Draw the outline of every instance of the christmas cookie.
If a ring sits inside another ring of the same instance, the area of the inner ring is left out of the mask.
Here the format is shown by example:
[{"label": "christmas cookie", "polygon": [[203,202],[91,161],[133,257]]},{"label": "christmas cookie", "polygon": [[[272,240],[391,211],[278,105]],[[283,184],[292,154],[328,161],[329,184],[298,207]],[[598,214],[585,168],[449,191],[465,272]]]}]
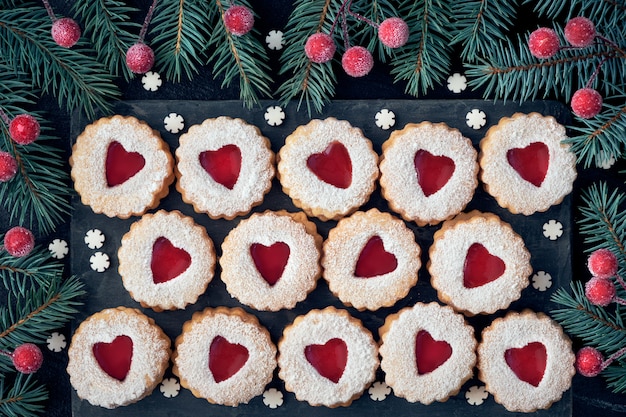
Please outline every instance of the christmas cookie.
[{"label": "christmas cookie", "polygon": [[565,128],[556,122],[555,118],[535,113],[525,114],[517,113],[510,117],[502,118],[497,125],[490,128],[480,143],[479,161],[481,169],[480,177],[487,192],[495,198],[499,205],[516,214],[530,215],[536,212],[542,212],[561,202],[565,196],[571,192],[576,175],[576,158],[569,146],[562,142],[567,139]]},{"label": "christmas cookie", "polygon": [[380,353],[382,358],[381,367],[385,374],[385,382],[393,388],[395,394],[409,401],[429,404],[435,401],[446,401],[450,396],[458,393],[463,383],[472,377],[476,358],[475,352],[476,344],[473,327],[466,323],[464,316],[454,312],[452,308],[434,303],[426,304],[418,303],[411,307],[404,308],[396,314],[388,316],[379,331],[381,339]]},{"label": "christmas cookie", "polygon": [[404,129],[392,132],[389,138],[383,145],[383,153],[380,165],[381,176],[380,181],[383,196],[389,203],[390,208],[401,215],[406,221],[413,221],[421,226],[436,224],[461,212],[472,198],[478,182],[477,177],[478,170],[477,153],[470,140],[464,137],[457,129],[453,129],[442,123],[423,122],[418,124],[408,124]]},{"label": "christmas cookie", "polygon": [[243,403],[247,403],[254,397],[262,394],[266,386],[272,379],[276,363],[276,348],[272,342],[268,331],[261,325],[256,317],[239,308],[216,307],[194,313],[191,319],[184,324],[181,335],[177,337],[173,357],[173,373],[179,377],[181,385],[190,390],[194,396],[205,399],[212,403],[233,406]]},{"label": "christmas cookie", "polygon": [[378,158],[372,147],[371,142],[363,135],[361,130],[351,126],[349,122],[330,118],[323,120],[313,120],[306,125],[300,126],[286,138],[285,143],[278,155],[278,175],[284,192],[290,196],[296,206],[304,210],[308,215],[317,217],[322,220],[338,219],[352,212],[369,200],[378,176]]},{"label": "christmas cookie", "polygon": [[133,403],[149,395],[160,382],[169,363],[170,353],[170,340],[154,322],[138,310],[125,307],[119,307],[103,310],[94,314],[81,323],[73,336],[68,353],[69,359],[67,370],[72,384],[79,398],[84,399],[95,405],[111,409]]},{"label": "christmas cookie", "polygon": [[142,215],[149,209],[156,207],[161,199],[169,193],[169,185],[174,181],[173,160],[167,144],[162,140],[158,132],[143,122],[131,116],[127,117],[117,115],[109,118],[102,118],[87,126],[83,132],[76,139],[69,162],[71,166],[71,175],[76,190],[80,196],[83,204],[90,206],[95,213],[102,213],[110,217],[128,218],[135,215]]},{"label": "christmas cookie", "polygon": [[469,315],[485,313],[490,314],[500,309],[508,308],[509,304],[519,298],[522,290],[528,286],[531,272],[530,255],[522,238],[506,223],[494,214],[473,211],[469,213],[462,213],[450,220],[445,221],[440,229],[434,235],[434,241],[429,251],[428,270],[431,276],[431,284],[437,291],[440,300]]},{"label": "christmas cookie", "polygon": [[321,270],[319,263],[322,239],[316,231],[316,226],[302,213],[274,212],[268,211],[263,213],[256,213],[239,223],[226,237],[222,245],[222,255],[220,259],[222,281],[226,284],[227,291],[242,303],[259,310],[276,311],[285,308],[293,308],[297,302],[302,301],[316,286]]},{"label": "christmas cookie", "polygon": [[379,363],[377,346],[370,333],[359,320],[352,317],[344,310],[328,307],[323,310],[313,310],[305,315],[297,317],[292,324],[287,326],[278,344],[279,354],[278,360],[279,376],[285,383],[285,389],[294,393],[298,400],[307,402],[313,406],[337,407],[350,405],[374,381],[375,373]]},{"label": "christmas cookie", "polygon": [[189,304],[195,303],[200,295],[204,293],[208,284],[213,278],[216,256],[212,241],[203,227],[195,224],[192,218],[185,216],[178,211],[169,212],[161,210],[153,214],[146,214],[138,221],[132,224],[129,231],[122,237],[118,254],[119,266],[118,270],[122,278],[123,284],[132,297],[144,307],[149,307],[157,311],[183,309]]},{"label": "christmas cookie", "polygon": [[176,152],[177,163],[176,172],[178,179],[176,187],[185,202],[192,204],[196,212],[207,213],[210,217],[230,219],[249,212],[251,208],[261,203],[265,195],[269,190],[275,173],[274,164],[274,154],[271,150],[269,140],[261,134],[258,128],[247,123],[241,119],[234,119],[224,116],[205,120],[202,124],[191,126],[188,131],[180,137],[180,144]]},{"label": "christmas cookie", "polygon": [[345,304],[361,310],[375,310],[393,305],[398,300],[405,297],[418,280],[418,271],[420,267],[420,248],[416,242],[413,232],[400,220],[387,213],[383,213],[375,208],[365,212],[358,211],[350,216],[340,220],[336,227],[330,230],[328,239],[324,242],[322,264],[324,271],[323,277],[327,280],[331,291]]},{"label": "christmas cookie", "polygon": [[482,332],[482,341],[478,347],[478,361],[479,377],[485,384],[487,391],[491,393],[496,401],[512,412],[533,412],[539,409],[549,408],[553,402],[558,401],[570,386],[575,370],[574,364],[575,356],[572,351],[571,342],[564,333],[562,328],[545,314],[525,310],[521,313],[513,312],[509,313],[503,318],[498,318]]}]

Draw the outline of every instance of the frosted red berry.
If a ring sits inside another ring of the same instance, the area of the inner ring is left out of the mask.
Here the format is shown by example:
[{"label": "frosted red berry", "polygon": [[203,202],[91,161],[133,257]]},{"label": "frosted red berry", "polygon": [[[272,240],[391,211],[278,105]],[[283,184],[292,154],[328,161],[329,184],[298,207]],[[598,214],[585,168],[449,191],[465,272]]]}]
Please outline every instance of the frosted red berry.
[{"label": "frosted red berry", "polygon": [[0,182],[8,182],[16,175],[18,167],[17,162],[11,153],[0,151]]},{"label": "frosted red berry", "polygon": [[580,374],[587,377],[595,377],[602,371],[603,367],[604,357],[597,349],[590,347],[583,347],[576,353],[575,367]]},{"label": "frosted red berry", "polygon": [[52,25],[51,34],[54,41],[59,45],[63,47],[70,48],[77,43],[81,35],[81,30],[77,22],[70,18],[62,18],[54,21]]},{"label": "frosted red berry", "polygon": [[397,17],[393,17],[384,20],[380,25],[378,29],[378,37],[384,45],[390,48],[397,48],[405,45],[409,37],[409,29],[407,23],[402,19]]},{"label": "frosted red berry", "polygon": [[374,61],[370,52],[365,48],[361,46],[353,46],[346,50],[342,57],[342,67],[347,74],[353,77],[361,77],[367,75],[373,67]]},{"label": "frosted red berry", "polygon": [[254,26],[254,16],[251,10],[244,6],[240,5],[235,5],[227,9],[224,14],[224,23],[226,27],[233,35],[240,36],[247,34]]},{"label": "frosted red berry", "polygon": [[538,58],[543,59],[549,58],[555,55],[560,50],[560,42],[558,36],[554,30],[543,27],[532,32],[529,37],[528,43],[529,49],[532,55]]},{"label": "frosted red berry", "polygon": [[305,44],[305,54],[313,63],[324,63],[331,60],[336,50],[336,46],[334,41],[330,35],[322,33],[315,33],[308,38]]},{"label": "frosted red berry", "polygon": [[24,343],[15,349],[11,356],[13,364],[16,370],[24,374],[29,374],[37,372],[43,364],[43,355],[40,349],[37,345],[30,343]]},{"label": "frosted red berry", "polygon": [[568,21],[565,27],[564,32],[565,39],[573,46],[578,47],[587,47],[594,43],[596,36],[595,26],[592,21],[584,17],[577,17]]},{"label": "frosted red berry", "polygon": [[11,121],[9,125],[9,133],[13,141],[21,145],[27,145],[35,141],[39,137],[40,131],[40,125],[36,118],[28,114],[20,114]]},{"label": "frosted red berry", "polygon": [[593,118],[601,111],[603,100],[599,92],[591,88],[583,88],[576,91],[573,95],[571,101],[571,107],[573,112],[578,116],[585,119]]},{"label": "frosted red berry", "polygon": [[139,74],[143,74],[149,71],[152,67],[154,65],[155,55],[152,49],[146,44],[140,42],[131,46],[126,53],[126,63],[129,69],[134,73]]},{"label": "frosted red berry", "polygon": [[585,285],[585,294],[587,298],[592,304],[603,307],[608,305],[615,299],[616,291],[614,284],[609,278],[596,276],[591,278]]},{"label": "frosted red berry", "polygon": [[593,276],[604,278],[609,278],[615,276],[618,270],[618,261],[613,252],[608,249],[603,248],[595,251],[589,256],[587,264],[589,270]]},{"label": "frosted red berry", "polygon": [[33,250],[35,241],[33,233],[29,230],[20,226],[16,226],[7,231],[4,237],[4,248],[11,256],[18,257],[23,257],[28,255]]}]

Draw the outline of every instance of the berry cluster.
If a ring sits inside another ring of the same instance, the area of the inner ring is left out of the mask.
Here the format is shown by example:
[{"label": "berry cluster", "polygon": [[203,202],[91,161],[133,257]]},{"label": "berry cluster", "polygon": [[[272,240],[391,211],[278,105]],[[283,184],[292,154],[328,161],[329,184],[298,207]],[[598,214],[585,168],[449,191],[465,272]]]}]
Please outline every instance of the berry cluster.
[{"label": "berry cluster", "polygon": [[[35,141],[40,136],[40,125],[37,119],[33,116],[29,114],[21,114],[11,119],[0,108],[0,117],[4,123],[8,126],[9,135],[14,143],[18,145],[28,145]],[[8,182],[14,178],[18,170],[18,164],[13,154],[5,151],[0,151],[0,183]]]}]

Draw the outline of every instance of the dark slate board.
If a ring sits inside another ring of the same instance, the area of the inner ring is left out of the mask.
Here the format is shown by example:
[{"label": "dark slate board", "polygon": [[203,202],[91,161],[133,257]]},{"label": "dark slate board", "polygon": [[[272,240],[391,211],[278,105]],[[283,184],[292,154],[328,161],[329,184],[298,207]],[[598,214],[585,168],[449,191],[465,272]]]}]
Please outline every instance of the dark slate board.
[{"label": "dark slate board", "polygon": [[[269,386],[283,392],[284,404],[272,410],[264,404],[261,395],[248,404],[233,408],[210,404],[182,388],[178,396],[166,399],[156,388],[153,394],[137,403],[111,410],[92,406],[72,393],[72,410],[75,417],[122,416],[144,415],[154,417],[207,415],[218,416],[304,415],[311,416],[375,416],[392,414],[397,417],[421,415],[438,416],[498,416],[511,415],[490,396],[479,406],[469,405],[464,395],[471,386],[483,386],[474,373],[474,377],[463,386],[460,393],[446,402],[429,405],[412,404],[391,394],[383,401],[374,401],[366,392],[348,408],[328,409],[324,407],[311,407],[284,390],[283,384],[276,376]],[[568,122],[569,110],[559,103],[542,101],[519,104],[482,101],[377,100],[373,101],[335,101],[326,106],[322,114],[313,114],[314,118],[334,117],[348,120],[373,141],[375,150],[380,154],[382,144],[388,137],[391,130],[383,130],[375,125],[375,113],[384,108],[394,111],[396,118],[395,129],[401,129],[407,123],[424,121],[443,122],[458,129],[476,145],[490,126],[497,123],[500,118],[515,113],[536,111],[545,115],[551,115],[564,125]],[[93,313],[102,309],[122,305],[141,308],[126,292],[117,271],[118,264],[116,255],[122,236],[136,219],[121,220],[95,214],[74,195],[73,200],[74,213],[71,225],[71,258],[72,272],[80,276],[85,283],[88,294],[76,324]],[[509,309],[518,311],[524,308],[547,312],[554,307],[550,301],[551,294],[558,288],[569,285],[571,278],[572,198],[568,195],[561,204],[534,216],[514,215],[503,209],[480,186],[466,210],[477,209],[494,213],[510,224],[524,239],[532,255],[533,272],[544,271],[552,276],[552,286],[542,293],[530,285]],[[277,103],[264,101],[261,106],[250,110],[243,107],[240,101],[135,101],[118,103],[114,111],[118,114],[136,116],[157,129],[174,150],[178,143],[178,137],[192,125],[220,115],[239,117],[256,126],[271,140],[274,152],[279,150],[286,136],[298,126],[311,120],[304,107],[297,112],[295,104],[287,106],[285,122],[278,127],[269,126],[264,118],[265,109]],[[149,309],[141,309],[156,321],[173,340],[179,335],[182,325],[195,312],[209,306],[242,306],[230,297],[220,279],[218,267],[216,276],[198,302],[182,311],[156,313]],[[279,340],[284,326],[311,309],[330,305],[345,308],[329,291],[324,279],[320,279],[317,289],[291,311],[259,312],[244,306],[246,310],[255,314],[269,330],[275,343]],[[349,307],[350,313],[362,320],[378,340],[378,329],[387,315],[418,302],[436,301],[436,294],[430,285],[426,268],[422,265],[418,283],[405,298],[392,307],[374,312],[359,312]],[[168,210],[177,209],[190,216],[206,228],[218,250],[224,237],[240,221],[211,220],[208,216],[194,213],[193,208],[183,202],[173,186],[159,208]],[[85,233],[92,228],[100,229],[106,237],[105,245],[98,250],[110,255],[111,267],[104,273],[93,272],[88,260],[96,250],[89,249],[84,242]],[[270,209],[297,210],[275,180],[271,191],[255,212]],[[537,412],[539,416],[572,416],[572,398],[570,389],[550,409]],[[420,228],[410,224],[422,249],[422,264],[426,265],[428,249],[437,226]],[[487,124],[477,131],[467,126],[465,116],[472,109],[481,109],[487,116]],[[164,118],[171,113],[181,114],[185,121],[185,128],[177,134],[170,134],[164,127]],[[563,225],[563,235],[554,241],[543,236],[543,225],[554,219]],[[506,312],[502,311],[493,315],[469,318],[479,337],[481,329]],[[72,121],[72,141],[92,121],[76,114]],[[387,205],[377,189],[364,209],[375,207],[388,212]],[[320,233],[325,237],[336,222],[321,222],[316,220]],[[385,380],[379,369],[377,381]],[[173,377],[169,368],[165,377]]]}]

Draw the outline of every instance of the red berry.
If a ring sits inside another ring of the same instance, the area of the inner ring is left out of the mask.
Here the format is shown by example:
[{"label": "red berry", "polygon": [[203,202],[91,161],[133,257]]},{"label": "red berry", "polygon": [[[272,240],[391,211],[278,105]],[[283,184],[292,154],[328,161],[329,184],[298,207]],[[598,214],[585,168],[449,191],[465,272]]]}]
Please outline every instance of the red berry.
[{"label": "red berry", "polygon": [[143,74],[149,71],[154,64],[155,56],[153,50],[146,44],[140,42],[131,46],[126,53],[126,63],[129,69],[134,73],[139,74]]},{"label": "red berry", "polygon": [[353,77],[361,77],[367,75],[373,67],[374,62],[371,53],[365,48],[361,46],[354,46],[347,49],[342,57],[342,67],[347,74]]},{"label": "red berry", "polygon": [[409,36],[409,29],[407,23],[402,19],[397,17],[393,17],[384,20],[380,25],[378,29],[378,36],[383,44],[390,48],[397,48],[406,44]]},{"label": "red berry", "polygon": [[52,25],[51,34],[55,42],[60,46],[70,48],[76,44],[81,35],[81,30],[77,22],[70,18],[62,18],[54,21]]},{"label": "red berry", "polygon": [[29,374],[34,373],[39,370],[43,362],[43,355],[39,347],[31,343],[24,343],[16,348],[12,354],[12,360],[13,364],[18,371],[24,374]]},{"label": "red berry", "polygon": [[240,36],[247,34],[254,26],[254,16],[251,10],[244,6],[240,5],[235,5],[226,10],[224,14],[224,23],[226,27],[233,35]]},{"label": "red berry", "polygon": [[593,276],[604,278],[609,278],[614,276],[617,274],[618,266],[618,261],[613,252],[608,249],[603,248],[595,251],[589,256],[587,264],[589,270]]},{"label": "red berry", "polygon": [[331,60],[336,50],[336,46],[335,43],[330,35],[322,33],[315,33],[308,38],[305,44],[305,54],[312,62],[319,63],[324,63]]},{"label": "red berry", "polygon": [[577,352],[576,356],[575,367],[580,374],[587,377],[595,377],[602,371],[603,367],[604,357],[597,349],[590,347],[583,347]]},{"label": "red berry", "polygon": [[28,255],[34,247],[34,236],[32,232],[24,227],[16,226],[7,231],[4,237],[4,248],[11,256],[18,257],[23,257]]},{"label": "red berry", "polygon": [[615,299],[616,291],[614,284],[609,278],[603,277],[593,277],[585,284],[585,295],[592,304],[604,307],[611,303]]},{"label": "red berry", "polygon": [[583,88],[576,91],[573,95],[571,101],[571,106],[573,113],[582,118],[587,119],[594,117],[599,113],[602,107],[603,100],[601,95],[595,90],[591,88]]},{"label": "red berry", "polygon": [[576,47],[587,47],[594,43],[596,35],[595,27],[592,21],[584,17],[577,17],[568,21],[564,30],[564,35],[567,41],[572,45]]},{"label": "red berry", "polygon": [[542,59],[549,58],[555,55],[559,51],[560,47],[559,39],[555,31],[548,28],[542,27],[532,32],[529,37],[528,44],[531,54],[536,57]]},{"label": "red berry", "polygon": [[17,143],[21,145],[27,145],[35,141],[38,137],[40,133],[40,125],[36,118],[28,114],[20,114],[11,121],[9,125],[9,132],[12,139]]},{"label": "red berry", "polygon": [[0,151],[0,182],[8,182],[16,175],[18,167],[17,163],[14,157],[10,153],[6,152]]}]

